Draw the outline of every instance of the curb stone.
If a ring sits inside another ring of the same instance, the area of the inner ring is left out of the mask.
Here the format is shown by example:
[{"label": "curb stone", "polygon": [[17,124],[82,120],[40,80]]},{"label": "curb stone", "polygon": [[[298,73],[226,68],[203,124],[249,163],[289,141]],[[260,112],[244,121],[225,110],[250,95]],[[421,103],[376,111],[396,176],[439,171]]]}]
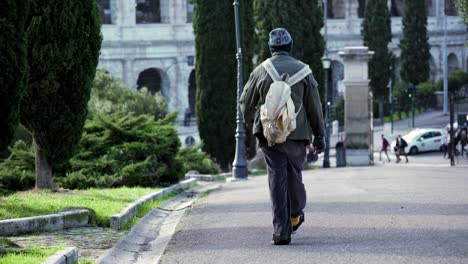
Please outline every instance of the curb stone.
[{"label": "curb stone", "polygon": [[134,218],[137,213],[139,208],[145,204],[162,198],[166,196],[170,193],[174,191],[188,188],[195,185],[198,180],[196,179],[189,179],[160,190],[154,193],[145,196],[132,203],[123,209],[122,209],[120,213],[110,217],[110,227],[116,229],[120,229]]},{"label": "curb stone", "polygon": [[82,227],[88,225],[89,219],[89,211],[84,209],[67,211],[61,213],[30,217],[2,220],[0,222],[0,236],[13,236],[21,234],[32,233],[40,231],[57,230],[65,229],[75,227]]},{"label": "curb stone", "polygon": [[99,264],[114,264],[118,263],[139,264],[151,264],[158,263],[166,250],[171,240],[182,217],[185,213],[204,192],[221,188],[222,183],[206,183],[201,186],[197,186],[195,189],[182,193],[175,197],[166,201],[157,208],[154,209],[138,221],[138,222],[123,239],[113,246],[107,254],[96,261]]},{"label": "curb stone", "polygon": [[54,254],[45,260],[42,264],[74,264],[78,263],[78,249],[75,247],[67,247],[63,249],[58,251]]},{"label": "curb stone", "polygon": [[232,174],[230,171],[229,173],[213,174],[186,174],[186,179],[196,179],[200,181],[215,181],[228,178],[232,176]]}]

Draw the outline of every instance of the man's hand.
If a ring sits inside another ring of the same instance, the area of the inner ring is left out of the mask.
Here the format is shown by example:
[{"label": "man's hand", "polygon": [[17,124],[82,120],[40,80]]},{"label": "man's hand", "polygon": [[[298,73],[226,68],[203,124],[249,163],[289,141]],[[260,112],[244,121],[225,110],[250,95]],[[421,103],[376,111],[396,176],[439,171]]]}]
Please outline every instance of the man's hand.
[{"label": "man's hand", "polygon": [[323,138],[321,137],[315,137],[313,143],[314,148],[316,153],[318,154],[322,153],[325,147],[325,142]]}]

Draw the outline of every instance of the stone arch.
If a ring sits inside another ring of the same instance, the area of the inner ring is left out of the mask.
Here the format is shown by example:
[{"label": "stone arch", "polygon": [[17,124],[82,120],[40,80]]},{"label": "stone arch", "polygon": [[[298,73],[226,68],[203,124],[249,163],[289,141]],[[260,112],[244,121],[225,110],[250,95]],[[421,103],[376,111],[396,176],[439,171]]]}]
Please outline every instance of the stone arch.
[{"label": "stone arch", "polygon": [[446,15],[451,16],[458,16],[459,14],[459,13],[453,0],[445,0],[445,11]]},{"label": "stone arch", "polygon": [[137,89],[142,89],[140,88],[146,87],[151,94],[155,94],[157,92],[161,92],[164,97],[169,98],[169,83],[168,78],[164,71],[160,69],[156,68],[148,68],[141,72],[138,77],[137,82]]},{"label": "stone arch", "polygon": [[345,13],[346,9],[345,2],[344,0],[329,0],[328,3],[328,8],[327,12],[328,18],[335,19],[343,19],[346,17]]},{"label": "stone arch", "polygon": [[435,61],[434,57],[431,55],[429,60],[430,66],[430,78],[432,81],[436,81],[438,76],[438,70]]},{"label": "stone arch", "polygon": [[101,19],[103,24],[112,24],[112,20],[111,5],[111,0],[97,0],[97,3],[100,9]]},{"label": "stone arch", "polygon": [[187,20],[185,21],[188,23],[192,23],[193,21],[194,4],[194,0],[187,0],[186,7]]},{"label": "stone arch", "polygon": [[433,16],[437,15],[436,14],[436,6],[435,2],[437,1],[433,0],[426,0],[426,13],[428,17]]},{"label": "stone arch", "polygon": [[364,17],[365,9],[366,4],[368,0],[358,0],[358,4],[357,13],[359,18],[363,18]]},{"label": "stone arch", "polygon": [[403,0],[391,0],[391,5],[390,9],[391,13],[391,16],[395,17],[399,17],[403,16]]},{"label": "stone arch", "polygon": [[331,64],[331,70],[330,74],[331,80],[332,96],[333,100],[338,96],[342,96],[344,92],[343,82],[342,82],[344,78],[344,65],[341,61],[333,60]]},{"label": "stone arch", "polygon": [[189,77],[188,84],[188,97],[189,107],[191,111],[191,113],[195,113],[196,94],[196,81],[195,70],[192,70]]},{"label": "stone arch", "polygon": [[459,61],[455,53],[450,53],[447,58],[448,70],[448,72],[449,74],[454,71],[461,68],[460,67]]},{"label": "stone arch", "polygon": [[136,23],[139,24],[162,23],[161,14],[161,4],[160,0],[136,0],[135,11],[136,19]]}]

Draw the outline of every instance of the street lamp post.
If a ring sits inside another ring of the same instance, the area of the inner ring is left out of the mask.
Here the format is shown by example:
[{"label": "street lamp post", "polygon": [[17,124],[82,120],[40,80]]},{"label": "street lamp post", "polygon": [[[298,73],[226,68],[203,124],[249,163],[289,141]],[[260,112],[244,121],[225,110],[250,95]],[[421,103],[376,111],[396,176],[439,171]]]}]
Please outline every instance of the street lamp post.
[{"label": "street lamp post", "polygon": [[444,3],[444,32],[443,53],[443,89],[444,93],[443,102],[443,113],[446,114],[448,113],[449,96],[448,91],[448,72],[447,51],[447,20],[446,7]]},{"label": "street lamp post", "polygon": [[241,35],[240,29],[239,10],[239,0],[234,0],[233,7],[234,5],[235,21],[236,36],[237,50],[237,54],[236,54],[238,70],[237,77],[238,81],[237,98],[237,117],[236,140],[236,147],[235,158],[233,164],[232,179],[234,180],[247,179],[248,173],[246,157],[245,134],[244,122],[240,107],[239,100],[242,93],[243,88],[242,67],[242,62]]},{"label": "street lamp post", "polygon": [[322,59],[322,64],[325,71],[325,95],[324,93],[325,101],[325,148],[324,153],[323,168],[330,168],[329,154],[330,150],[330,141],[329,120],[329,111],[330,103],[329,101],[330,99],[328,95],[329,94],[328,79],[329,75],[329,71],[331,64],[331,60],[329,59],[327,50],[326,49],[324,57]]},{"label": "street lamp post", "polygon": [[329,95],[328,86],[328,78],[329,70],[331,65],[331,61],[328,56],[328,50],[327,46],[328,38],[327,24],[328,16],[328,1],[324,0],[323,5],[324,3],[324,9],[323,7],[324,13],[323,19],[324,27],[324,31],[325,53],[322,59],[322,64],[325,71],[325,95],[324,93],[325,103],[325,148],[324,153],[323,168],[330,168],[329,155],[330,148],[329,147],[329,108],[329,102],[328,93]]}]

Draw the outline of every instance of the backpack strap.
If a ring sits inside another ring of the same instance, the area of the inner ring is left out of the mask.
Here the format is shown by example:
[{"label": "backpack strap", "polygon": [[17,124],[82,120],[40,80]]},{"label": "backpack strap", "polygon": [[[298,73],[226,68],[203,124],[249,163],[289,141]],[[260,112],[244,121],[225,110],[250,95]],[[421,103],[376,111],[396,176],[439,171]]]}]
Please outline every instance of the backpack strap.
[{"label": "backpack strap", "polygon": [[274,82],[276,81],[280,81],[281,79],[281,77],[279,75],[279,74],[269,58],[262,63],[262,65],[273,80]]},{"label": "backpack strap", "polygon": [[292,76],[287,80],[288,85],[291,86],[291,87],[305,78],[310,74],[313,73],[308,65],[305,65],[301,70]]}]

